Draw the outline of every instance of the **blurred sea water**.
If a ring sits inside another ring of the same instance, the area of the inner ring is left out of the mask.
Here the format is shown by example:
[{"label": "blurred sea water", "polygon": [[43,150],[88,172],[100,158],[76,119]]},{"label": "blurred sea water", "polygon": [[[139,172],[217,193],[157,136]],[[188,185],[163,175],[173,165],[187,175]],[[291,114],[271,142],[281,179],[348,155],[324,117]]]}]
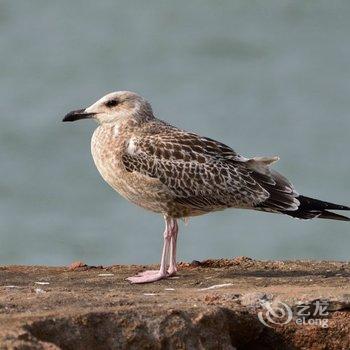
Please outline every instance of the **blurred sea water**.
[{"label": "blurred sea water", "polygon": [[[95,126],[90,120],[68,125],[61,123],[62,116],[68,111],[89,105],[108,92],[116,90],[134,90],[150,100],[157,116],[178,126],[224,142],[244,156],[280,155],[281,159],[274,168],[289,177],[301,194],[350,205],[349,185],[350,79],[350,2],[344,1],[209,1],[174,2],[166,1],[47,1],[41,0],[24,2],[5,0],[0,2],[0,114],[1,118],[0,137],[0,264],[37,264],[60,265],[79,259],[91,264],[134,263],[158,263],[162,243],[163,219],[127,202],[104,183],[94,166],[90,153],[90,138]],[[349,259],[350,227],[348,223],[320,220],[305,222],[282,216],[239,210],[225,211],[191,219],[189,225],[180,227],[179,250],[180,260],[188,260],[241,255],[264,259],[277,258]]]}]

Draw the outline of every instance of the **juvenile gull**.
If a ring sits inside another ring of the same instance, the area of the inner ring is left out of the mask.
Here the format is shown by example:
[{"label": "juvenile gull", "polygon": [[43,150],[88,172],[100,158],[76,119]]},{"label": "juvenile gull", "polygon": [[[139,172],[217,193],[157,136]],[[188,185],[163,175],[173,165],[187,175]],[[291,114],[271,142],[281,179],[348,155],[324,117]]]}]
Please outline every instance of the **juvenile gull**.
[{"label": "juvenile gull", "polygon": [[350,207],[329,203],[299,195],[289,181],[279,173],[271,169],[270,165],[277,161],[279,157],[258,157],[249,159],[241,156],[228,146],[209,138],[200,136],[177,128],[155,117],[150,104],[142,97],[135,93],[127,91],[119,91],[108,94],[89,107],[68,113],[62,121],[72,121],[89,118],[95,119],[99,124],[92,137],[91,144],[92,155],[97,168],[106,182],[128,200],[144,208],[163,215],[165,220],[164,243],[160,266],[160,270],[143,272],[127,279],[133,283],[143,283],[156,281],[173,275],[177,272],[176,261],[176,244],[178,232],[177,218],[186,218],[229,208],[242,208],[283,214],[302,219],[322,218],[349,221],[349,218],[331,212],[328,210],[350,210]]}]

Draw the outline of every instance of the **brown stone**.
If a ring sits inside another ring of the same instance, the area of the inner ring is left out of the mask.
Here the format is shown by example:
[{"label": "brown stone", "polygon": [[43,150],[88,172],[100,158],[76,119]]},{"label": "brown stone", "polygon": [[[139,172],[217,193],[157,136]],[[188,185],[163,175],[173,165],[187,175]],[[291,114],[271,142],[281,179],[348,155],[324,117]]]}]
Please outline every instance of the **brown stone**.
[{"label": "brown stone", "polygon": [[[19,266],[0,266],[0,349],[187,349],[273,349],[350,349],[350,264],[342,262],[312,261],[258,261],[243,257],[234,259],[208,260],[195,265],[182,263],[177,277],[145,285],[130,285],[124,278],[144,269],[139,266],[111,266],[103,268],[86,268],[86,263],[72,270],[63,267]],[[281,300],[294,310],[301,305],[309,305],[319,300],[328,302],[328,328],[323,328],[318,325],[298,325],[294,320],[286,324],[267,327],[260,322],[257,316],[264,302],[270,301],[277,305]]]}]

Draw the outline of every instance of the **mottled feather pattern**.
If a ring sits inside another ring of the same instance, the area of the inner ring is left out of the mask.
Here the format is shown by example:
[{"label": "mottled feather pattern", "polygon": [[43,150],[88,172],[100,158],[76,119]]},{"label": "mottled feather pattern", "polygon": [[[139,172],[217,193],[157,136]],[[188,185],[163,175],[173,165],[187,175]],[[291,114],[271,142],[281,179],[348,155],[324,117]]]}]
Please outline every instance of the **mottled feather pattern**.
[{"label": "mottled feather pattern", "polygon": [[[263,211],[265,203],[270,199],[268,207],[278,210],[282,209],[287,210],[294,209],[293,205],[296,195],[291,186],[279,173],[267,171],[268,174],[259,174],[250,167],[247,159],[240,156],[229,147],[217,141],[178,129],[163,122],[156,121],[147,124],[144,133],[139,133],[127,141],[132,143],[132,152],[125,152],[122,158],[126,169],[131,172],[139,172],[147,176],[158,179],[171,190],[175,202],[204,212],[222,209],[229,207],[246,208],[260,207]],[[276,199],[272,199],[271,192],[276,194]],[[130,146],[125,148],[130,151]]]}]

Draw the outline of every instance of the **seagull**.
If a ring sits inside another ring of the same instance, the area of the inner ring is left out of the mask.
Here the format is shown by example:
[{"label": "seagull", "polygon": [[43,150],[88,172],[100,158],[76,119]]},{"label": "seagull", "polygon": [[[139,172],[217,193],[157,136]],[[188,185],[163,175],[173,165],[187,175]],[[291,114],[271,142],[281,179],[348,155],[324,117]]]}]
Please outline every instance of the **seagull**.
[{"label": "seagull", "polygon": [[136,93],[128,91],[116,91],[108,94],[87,108],[70,112],[64,117],[63,122],[71,122],[82,119],[93,119],[99,124],[92,135],[91,150],[96,167],[105,181],[115,190],[129,201],[146,209],[164,215],[165,225],[163,248],[159,270],[144,271],[126,279],[132,283],[144,283],[157,281],[172,276],[177,273],[176,252],[178,229],[178,219],[183,219],[229,208],[240,208],[282,214],[301,219],[310,219],[317,218],[350,221],[350,218],[334,213],[328,210],[350,210],[349,207],[322,201],[298,194],[291,183],[283,176],[270,167],[279,157],[261,157],[245,158],[223,143],[175,127],[155,117],[150,104],[147,100]]}]

